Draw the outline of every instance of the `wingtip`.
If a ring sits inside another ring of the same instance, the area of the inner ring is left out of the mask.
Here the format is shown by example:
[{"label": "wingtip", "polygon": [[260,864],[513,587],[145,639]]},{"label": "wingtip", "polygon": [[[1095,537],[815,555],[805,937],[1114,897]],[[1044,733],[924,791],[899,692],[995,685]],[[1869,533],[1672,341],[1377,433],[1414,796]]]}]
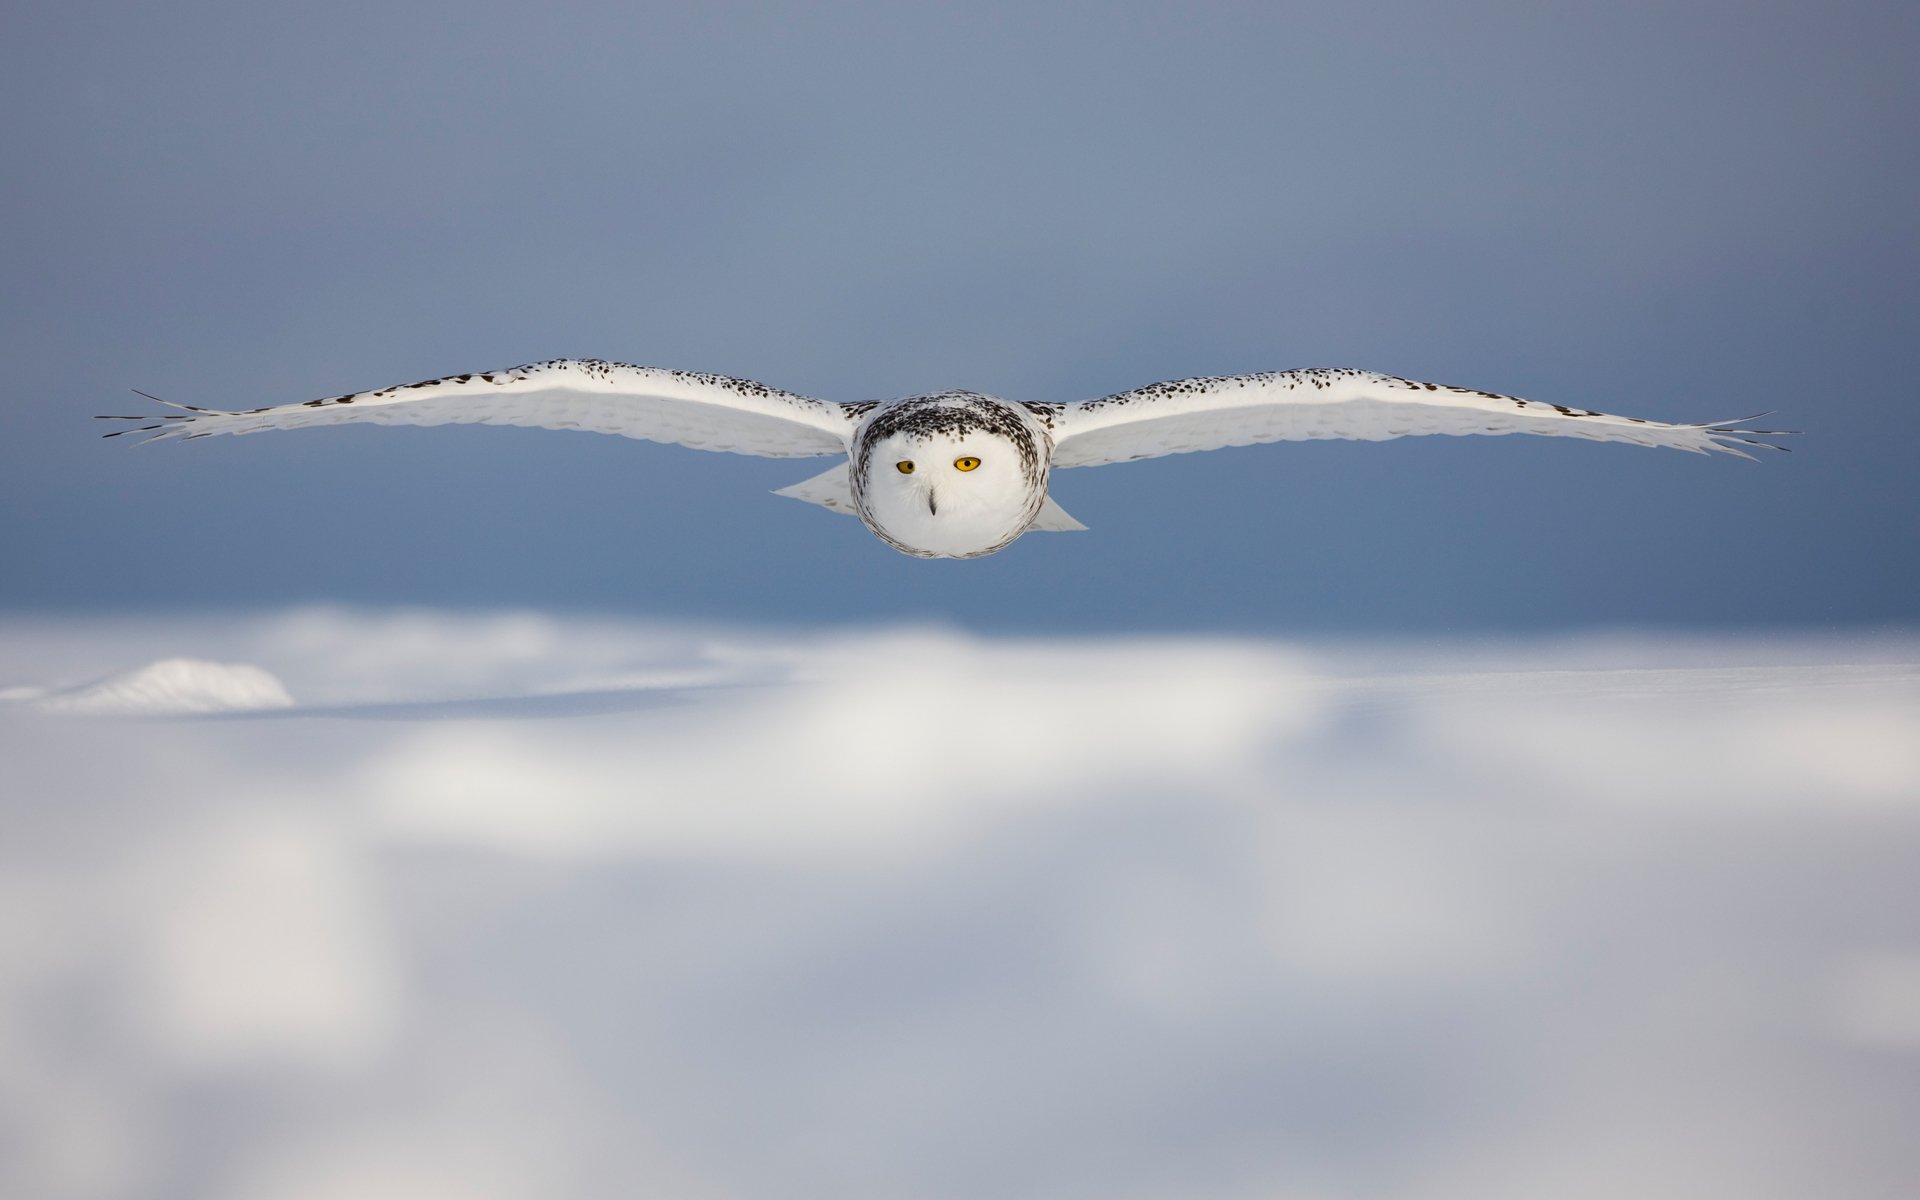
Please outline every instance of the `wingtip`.
[{"label": "wingtip", "polygon": [[1747,426],[1752,422],[1773,415],[1771,410],[1732,420],[1708,423],[1693,427],[1704,432],[1715,450],[1740,457],[1749,461],[1760,461],[1757,457],[1741,447],[1763,448],[1784,453],[1790,452],[1790,448],[1758,439],[1775,437],[1798,436],[1800,431],[1754,429]]},{"label": "wingtip", "polygon": [[137,388],[132,388],[134,393],[148,399],[169,407],[197,414],[218,414],[220,410],[215,410],[202,407],[183,404],[162,398]]}]

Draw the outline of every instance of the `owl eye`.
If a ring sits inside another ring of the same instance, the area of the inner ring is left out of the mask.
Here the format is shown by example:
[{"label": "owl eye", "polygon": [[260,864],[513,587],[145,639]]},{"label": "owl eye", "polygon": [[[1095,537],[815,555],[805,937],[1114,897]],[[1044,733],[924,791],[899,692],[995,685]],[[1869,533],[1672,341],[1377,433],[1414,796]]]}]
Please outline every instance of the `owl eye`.
[{"label": "owl eye", "polygon": [[980,459],[972,456],[965,456],[955,460],[953,465],[960,471],[967,472],[974,470],[980,465]]},{"label": "owl eye", "polygon": [[910,460],[903,460],[896,463],[896,469],[902,474],[909,474],[913,473],[915,466],[914,462]]}]

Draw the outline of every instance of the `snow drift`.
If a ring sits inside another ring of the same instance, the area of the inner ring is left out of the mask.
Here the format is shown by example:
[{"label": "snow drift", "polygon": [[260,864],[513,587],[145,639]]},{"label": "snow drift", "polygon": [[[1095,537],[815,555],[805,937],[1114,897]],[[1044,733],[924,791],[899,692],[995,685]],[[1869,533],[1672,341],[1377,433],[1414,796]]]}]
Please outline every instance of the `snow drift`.
[{"label": "snow drift", "polygon": [[277,679],[261,668],[247,664],[220,663],[186,658],[169,658],[85,684],[66,687],[16,686],[0,695],[51,712],[127,715],[154,715],[245,711],[289,707],[294,701]]},{"label": "snow drift", "polygon": [[1593,637],[1547,643],[1302,646],[1229,639],[990,640],[937,630],[789,634],[616,622],[310,610],[243,621],[14,621],[0,625],[0,681],[16,698],[165,657],[260,664],[240,712],[79,720],[15,703],[0,714],[0,1193],[43,1196],[459,1196],[1408,1197],[1905,1195],[1920,1166],[1907,1119],[1920,1099],[1920,648],[1911,640]]}]

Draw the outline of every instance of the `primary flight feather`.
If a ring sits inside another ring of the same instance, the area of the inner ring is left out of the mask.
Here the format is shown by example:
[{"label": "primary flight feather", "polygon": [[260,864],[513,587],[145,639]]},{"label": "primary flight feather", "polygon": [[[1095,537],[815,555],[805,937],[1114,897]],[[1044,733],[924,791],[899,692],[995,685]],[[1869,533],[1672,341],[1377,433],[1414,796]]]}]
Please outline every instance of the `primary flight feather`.
[{"label": "primary flight feather", "polygon": [[839,457],[831,469],[777,493],[857,516],[884,542],[914,556],[969,558],[994,553],[1028,531],[1084,529],[1047,496],[1050,469],[1101,465],[1236,445],[1326,438],[1380,440],[1414,435],[1532,433],[1753,457],[1741,447],[1781,448],[1756,439],[1780,434],[1730,423],[1668,424],[1352,369],[1313,369],[1172,381],[1073,404],[1014,402],[959,390],[877,402],[834,403],[739,379],[587,359],[550,361],[231,413],[162,401],[179,412],[155,416],[103,418],[134,422],[152,441],[356,422],[407,425],[471,423],[578,429],[762,457]]}]

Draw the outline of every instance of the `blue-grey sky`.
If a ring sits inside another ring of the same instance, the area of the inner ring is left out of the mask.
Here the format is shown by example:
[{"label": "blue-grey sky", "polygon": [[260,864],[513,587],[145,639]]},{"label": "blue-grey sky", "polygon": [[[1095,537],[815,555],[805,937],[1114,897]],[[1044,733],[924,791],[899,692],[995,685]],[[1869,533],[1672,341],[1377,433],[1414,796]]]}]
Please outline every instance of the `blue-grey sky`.
[{"label": "blue-grey sky", "polygon": [[[230,3],[15,5],[5,20],[1,353],[0,606],[27,609],[266,605],[309,600],[569,608],[798,622],[933,618],[992,628],[1455,631],[1626,624],[1855,625],[1920,619],[1920,426],[1907,369],[1920,313],[1919,9],[1911,4],[651,5],[345,3],[294,10]],[[573,434],[474,428],[324,430],[141,448],[98,440],[94,412],[143,411],[129,387],[212,406],[252,406],[562,355],[731,373],[838,400],[959,386],[1022,399],[1075,400],[1182,375],[1349,365],[1671,421],[1770,411],[1807,436],[1762,463],[1519,437],[1257,447],[1059,475],[1054,493],[1091,533],[1031,536],[990,560],[926,563],[894,554],[852,521],[766,494],[819,468]]]}]

